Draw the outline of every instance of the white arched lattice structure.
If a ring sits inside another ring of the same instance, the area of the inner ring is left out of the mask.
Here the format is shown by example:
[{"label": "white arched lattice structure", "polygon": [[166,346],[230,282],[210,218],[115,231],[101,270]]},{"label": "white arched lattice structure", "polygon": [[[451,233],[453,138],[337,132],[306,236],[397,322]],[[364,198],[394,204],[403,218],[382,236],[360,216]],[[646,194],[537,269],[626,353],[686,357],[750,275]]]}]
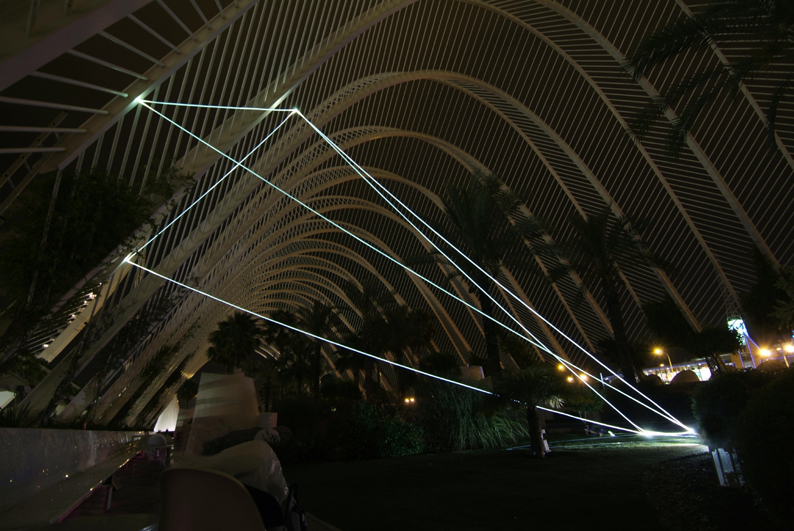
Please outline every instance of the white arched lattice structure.
[{"label": "white arched lattice structure", "polygon": [[[174,224],[143,250],[146,267],[260,312],[305,305],[315,298],[345,306],[343,282],[370,278],[399,293],[406,304],[433,312],[441,322],[436,343],[463,356],[484,347],[477,314],[294,204],[164,118],[136,102],[136,98],[209,107],[152,106],[167,117],[254,171],[400,260],[428,249],[412,227],[396,215],[306,123],[291,117],[264,145],[256,146],[286,118],[284,114],[226,107],[297,108],[365,169],[431,223],[443,223],[438,199],[446,182],[461,184],[474,167],[496,171],[525,202],[527,211],[551,223],[550,240],[567,238],[566,218],[575,212],[590,214],[610,204],[613,212],[652,221],[644,237],[665,260],[678,266],[674,275],[652,270],[624,272],[628,288],[622,304],[631,337],[645,337],[641,304],[670,294],[693,326],[716,323],[754,280],[749,250],[754,244],[778,266],[794,263],[791,233],[794,126],[789,102],[782,103],[775,149],[768,149],[762,123],[773,79],[756,79],[733,101],[717,102],[694,128],[679,158],[668,156],[663,144],[674,111],[640,143],[625,133],[630,115],[675,80],[691,74],[689,62],[677,61],[634,84],[620,64],[644,34],[690,9],[684,0],[626,0],[615,2],[528,0],[334,0],[136,1],[108,0],[76,22],[66,18],[61,28],[37,35],[0,62],[0,139],[0,215],[7,217],[0,230],[14,229],[14,203],[36,176],[99,167],[117,173],[123,181],[143,191],[148,173],[160,174],[169,160],[196,180],[156,213],[161,224]],[[167,297],[176,303],[144,343],[127,355],[126,369],[108,377],[98,411],[108,419],[121,410],[129,396],[143,384],[134,377],[159,347],[197,329],[181,351],[199,353],[187,370],[199,368],[209,331],[229,310],[120,263],[121,254],[91,274],[107,279],[95,311],[105,326],[79,362],[85,368],[135,314]],[[600,292],[593,290],[582,304],[575,304],[580,281],[575,275],[551,285],[542,275],[552,265],[524,250],[527,267],[503,271],[499,281],[588,351],[611,333]],[[558,354],[580,364],[582,352],[503,292],[496,297],[518,321]],[[34,412],[43,408],[67,369],[59,362],[26,400]],[[731,63],[732,50],[698,51],[697,64]],[[70,333],[64,323],[52,323],[30,342]],[[419,269],[432,282],[444,283],[444,268],[428,265]],[[465,282],[455,280],[450,291],[476,307]],[[87,397],[79,395],[63,415],[79,415]],[[64,339],[46,354],[55,361],[70,342]],[[142,228],[138,242],[143,246],[154,235]],[[188,205],[207,192],[207,196],[177,220]],[[333,364],[334,349],[324,351]]]}]

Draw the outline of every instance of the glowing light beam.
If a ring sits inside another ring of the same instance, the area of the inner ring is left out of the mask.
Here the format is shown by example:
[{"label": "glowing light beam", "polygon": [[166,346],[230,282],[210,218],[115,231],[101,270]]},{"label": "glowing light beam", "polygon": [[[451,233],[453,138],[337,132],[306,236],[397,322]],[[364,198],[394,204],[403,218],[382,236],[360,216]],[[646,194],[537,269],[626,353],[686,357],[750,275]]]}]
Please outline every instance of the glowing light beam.
[{"label": "glowing light beam", "polygon": [[[488,296],[507,316],[521,327],[531,339],[518,333],[482,311],[404,265],[373,245],[332,221],[236,160],[221,151],[147,104],[148,103],[187,107],[264,111],[280,111],[298,115],[332,147],[356,172],[367,183],[419,234],[436,249],[472,283],[479,287],[477,283],[470,277],[412,222],[377,188],[381,189],[448,245],[454,249],[465,259],[490,278],[507,293],[585,354],[629,386],[632,389],[659,409],[652,408],[621,391],[626,396],[669,421],[689,429],[655,402],[622,378],[525,302],[495,279],[454,246],[400,200],[349,156],[297,109],[281,109],[190,104],[184,104],[146,100],[137,100],[143,105],[191,136],[233,162],[236,167],[242,168],[338,229],[405,269],[409,273],[414,275],[480,314],[546,352],[558,360],[566,362],[566,366],[577,378],[582,379],[571,367],[581,370],[570,362],[560,357],[546,346],[519,321],[489,294]],[[638,427],[612,404],[602,397],[609,405],[634,426]],[[184,211],[182,215],[195,205],[199,198]],[[585,382],[598,396],[602,395]]]}]

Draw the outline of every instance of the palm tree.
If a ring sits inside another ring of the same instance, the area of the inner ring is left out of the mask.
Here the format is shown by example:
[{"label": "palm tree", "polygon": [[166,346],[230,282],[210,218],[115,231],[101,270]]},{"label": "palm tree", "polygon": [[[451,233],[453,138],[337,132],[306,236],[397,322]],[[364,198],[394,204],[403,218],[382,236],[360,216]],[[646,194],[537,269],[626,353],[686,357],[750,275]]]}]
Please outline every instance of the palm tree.
[{"label": "palm tree", "polygon": [[[348,298],[352,303],[361,319],[361,324],[358,330],[348,335],[346,339],[347,344],[354,348],[376,356],[383,356],[383,345],[378,337],[377,330],[381,329],[384,318],[384,313],[394,307],[396,303],[394,296],[386,291],[381,285],[371,281],[363,282],[361,288],[351,283],[345,286],[344,290]],[[341,370],[350,369],[354,371],[363,370],[365,378],[364,385],[364,391],[368,400],[374,399],[376,388],[374,377],[375,363],[373,359],[351,352],[340,355]]]},{"label": "palm tree", "polygon": [[537,408],[544,403],[552,407],[561,407],[564,403],[564,396],[569,385],[562,373],[555,368],[547,364],[534,364],[502,379],[496,389],[501,396],[520,402],[526,407],[526,414],[531,446],[534,455],[538,457],[545,457],[546,453],[542,435],[543,421],[540,413]]},{"label": "palm tree", "polygon": [[297,395],[303,395],[304,389],[304,382],[311,381],[312,375],[312,364],[310,359],[313,348],[309,340],[301,334],[296,334],[292,342],[285,348],[281,349],[278,361],[279,374],[283,382],[286,381],[294,381]]},{"label": "palm tree", "polygon": [[[300,396],[303,392],[304,382],[309,379],[312,372],[309,354],[313,349],[307,336],[284,326],[268,321],[264,327],[265,341],[272,346],[280,353],[276,364],[282,381],[287,380],[293,380],[296,385],[296,391]],[[273,312],[270,318],[286,325],[299,328],[299,319],[296,314],[286,310],[281,309]]]},{"label": "palm tree", "polygon": [[239,367],[245,359],[256,353],[257,348],[261,345],[261,339],[265,332],[259,325],[257,319],[243,312],[236,312],[231,316],[218,323],[218,328],[209,335],[209,341],[211,345],[207,353],[209,359],[222,365],[226,368],[227,373],[231,373],[235,367]]},{"label": "palm tree", "polygon": [[[538,221],[523,214],[520,200],[506,188],[496,175],[473,172],[466,186],[447,185],[443,205],[443,209],[449,230],[437,229],[455,248],[445,244],[441,246],[442,251],[455,262],[455,266],[475,282],[469,286],[470,292],[477,297],[483,314],[482,325],[489,374],[498,380],[502,373],[495,324],[492,320],[494,314],[493,303],[490,297],[494,291],[492,277],[497,277],[503,265],[509,264],[513,252],[521,246],[524,239],[531,239],[540,235],[542,227]],[[439,252],[430,257],[431,261],[450,264]],[[470,262],[460,255],[468,257]]]},{"label": "palm tree", "polygon": [[[630,125],[636,137],[642,139],[655,121],[680,102],[687,101],[679,113],[668,139],[668,147],[672,153],[678,153],[701,111],[720,96],[735,97],[742,90],[744,83],[760,73],[772,70],[776,65],[789,64],[794,60],[794,4],[787,0],[712,0],[693,16],[684,15],[646,37],[623,65],[636,82],[655,67],[695,49],[705,49],[713,45],[731,46],[739,55],[732,65],[721,64],[702,68],[693,75],[673,84],[666,92],[652,101],[631,121]],[[779,103],[789,92],[794,73],[789,67],[782,71],[767,110],[766,126],[769,133],[774,138]]]},{"label": "palm tree", "polygon": [[774,315],[775,307],[782,300],[786,300],[786,293],[781,284],[781,274],[765,255],[754,245],[750,253],[754,262],[755,276],[755,282],[748,291],[740,293],[741,313],[750,336],[760,344],[773,344],[780,341],[784,337],[790,335],[790,330],[781,329],[781,321]]},{"label": "palm tree", "polygon": [[[314,301],[311,307],[306,307],[299,309],[296,315],[301,329],[320,337],[325,337],[330,333],[332,325],[332,320],[335,314],[333,308],[324,304],[319,301]],[[319,399],[320,393],[320,381],[322,369],[322,348],[323,342],[317,339],[311,339],[313,355],[312,362],[312,391],[315,397]]]},{"label": "palm tree", "polygon": [[631,223],[625,218],[612,218],[609,204],[599,212],[586,218],[579,214],[573,215],[569,221],[573,233],[569,241],[558,244],[555,250],[561,263],[548,271],[550,279],[554,282],[576,271],[584,283],[583,290],[600,287],[606,303],[607,317],[612,328],[615,349],[623,377],[631,383],[636,382],[636,370],[633,364],[630,345],[627,336],[621,303],[621,292],[625,286],[621,271],[641,266],[665,267],[661,260],[654,256],[646,243],[642,241],[637,232],[638,223]]},{"label": "palm tree", "polygon": [[[384,312],[384,319],[375,323],[375,336],[377,344],[376,349],[383,353],[390,352],[396,360],[413,367],[413,361],[407,358],[406,352],[410,349],[416,358],[420,357],[423,351],[430,345],[436,330],[434,317],[427,312],[420,310],[412,310],[406,306],[397,306]],[[403,394],[410,385],[413,380],[414,373],[409,373],[399,368],[396,372],[398,380],[398,387]]]},{"label": "palm tree", "polygon": [[773,313],[774,317],[778,320],[782,327],[789,331],[794,330],[794,269],[790,268],[784,268],[783,273],[783,278],[777,282],[776,286],[783,291],[783,296],[777,300]]}]

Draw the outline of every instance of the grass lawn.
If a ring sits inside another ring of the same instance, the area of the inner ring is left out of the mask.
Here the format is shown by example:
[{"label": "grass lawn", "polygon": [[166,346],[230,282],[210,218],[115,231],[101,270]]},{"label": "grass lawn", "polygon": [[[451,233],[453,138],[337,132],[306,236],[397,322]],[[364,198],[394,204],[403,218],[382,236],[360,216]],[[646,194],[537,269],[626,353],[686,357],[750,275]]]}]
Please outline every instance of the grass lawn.
[{"label": "grass lawn", "polygon": [[649,474],[664,462],[704,452],[704,447],[692,444],[660,444],[643,442],[625,443],[598,447],[576,447],[555,449],[546,459],[532,459],[523,451],[488,451],[433,454],[369,461],[284,465],[287,482],[298,482],[300,502],[309,512],[344,531],[430,529],[438,530],[577,529],[669,529],[661,523],[647,489]]}]

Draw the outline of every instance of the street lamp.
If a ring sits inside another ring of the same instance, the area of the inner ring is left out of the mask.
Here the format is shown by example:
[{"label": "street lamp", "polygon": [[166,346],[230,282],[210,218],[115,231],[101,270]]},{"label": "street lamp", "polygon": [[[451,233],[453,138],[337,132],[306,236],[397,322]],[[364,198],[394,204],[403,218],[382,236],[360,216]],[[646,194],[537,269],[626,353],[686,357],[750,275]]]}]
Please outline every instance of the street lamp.
[{"label": "street lamp", "polygon": [[670,358],[669,355],[660,348],[655,348],[654,350],[654,354],[657,355],[661,355],[663,354],[667,356],[670,367],[671,375],[673,372],[673,366]]}]

